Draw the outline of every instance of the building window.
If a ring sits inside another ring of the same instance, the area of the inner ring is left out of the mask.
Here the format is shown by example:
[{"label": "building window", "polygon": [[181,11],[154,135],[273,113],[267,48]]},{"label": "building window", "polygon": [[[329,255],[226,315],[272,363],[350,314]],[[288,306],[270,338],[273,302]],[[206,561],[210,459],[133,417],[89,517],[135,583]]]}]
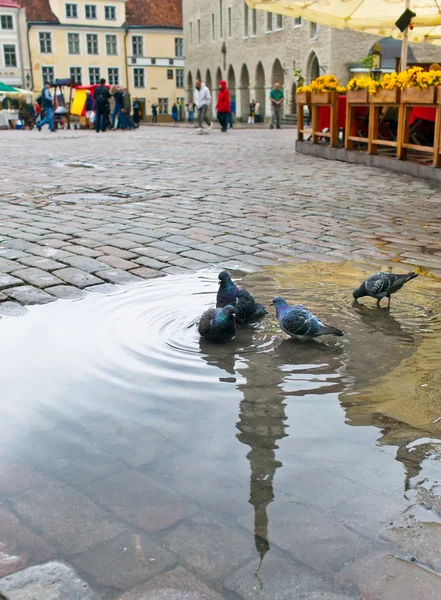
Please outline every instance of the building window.
[{"label": "building window", "polygon": [[16,67],[18,66],[17,59],[16,46],[14,45],[9,45],[9,44],[3,46],[4,52],[4,63],[5,67]]},{"label": "building window", "polygon": [[201,42],[201,22],[199,18],[197,23],[198,25],[198,44],[202,43]]},{"label": "building window", "polygon": [[247,4],[245,2],[244,5],[244,37],[248,37],[249,35],[249,8]]},{"label": "building window", "polygon": [[112,34],[108,34],[107,36],[106,34],[106,54],[110,56],[114,56],[118,55],[117,39],[117,35]]},{"label": "building window", "polygon": [[279,14],[277,14],[276,19],[276,28],[277,30],[281,30],[283,27],[283,15]]},{"label": "building window", "polygon": [[173,71],[172,69],[168,69],[167,72],[167,79],[169,80],[173,80]]},{"label": "building window", "polygon": [[313,22],[311,22],[310,25],[310,37],[311,39],[315,39],[317,37],[318,31],[318,27],[317,23]]},{"label": "building window", "polygon": [[13,24],[13,19],[12,15],[1,15],[0,22],[0,28],[3,30],[12,30],[14,29]]},{"label": "building window", "polygon": [[300,27],[302,24],[302,17],[297,17],[293,19],[293,27]]},{"label": "building window", "polygon": [[272,13],[267,13],[266,28],[267,32],[271,32],[273,29],[273,17]]},{"label": "building window", "polygon": [[145,72],[144,68],[134,68],[134,87],[137,88],[144,88],[145,86]]},{"label": "building window", "polygon": [[73,3],[66,3],[65,7],[66,13],[66,18],[78,18],[78,5]]},{"label": "building window", "polygon": [[176,87],[179,88],[184,88],[184,69],[176,69]]},{"label": "building window", "polygon": [[252,9],[252,36],[256,36],[257,34],[257,11],[256,9]]},{"label": "building window", "polygon": [[40,53],[47,53],[51,54],[52,52],[52,36],[50,32],[39,32],[39,37]]},{"label": "building window", "polygon": [[86,36],[87,48],[87,54],[92,55],[98,55],[98,35],[96,34],[87,34]]},{"label": "building window", "polygon": [[212,38],[213,42],[216,38],[215,23],[215,15],[216,14],[212,13],[211,23],[212,27]]},{"label": "building window", "polygon": [[183,38],[175,38],[175,56],[181,58],[184,56],[184,42]]},{"label": "building window", "polygon": [[54,67],[50,66],[45,66],[43,67],[42,68],[42,77],[43,83],[54,83],[55,79],[55,71]]},{"label": "building window", "polygon": [[85,5],[85,15],[86,19],[97,19],[97,6],[95,5]]},{"label": "building window", "polygon": [[111,85],[119,85],[119,68],[113,67],[109,67],[108,70],[108,83]]},{"label": "building window", "polygon": [[68,40],[68,53],[72,55],[79,55],[80,53],[80,34],[78,33],[69,33],[67,34]]},{"label": "building window", "polygon": [[132,36],[132,55],[135,56],[143,56],[143,36]]},{"label": "building window", "polygon": [[70,73],[70,77],[73,78],[76,84],[81,84],[82,82],[82,68],[80,67],[70,67],[69,71]]},{"label": "building window", "polygon": [[228,37],[232,38],[232,10],[230,6],[228,9]]},{"label": "building window", "polygon": [[114,6],[106,6],[104,7],[105,11],[105,20],[116,20],[116,7]]},{"label": "building window", "polygon": [[223,0],[219,0],[219,27],[220,37],[222,40],[223,36]]},{"label": "building window", "polygon": [[159,108],[158,113],[159,111],[159,115],[167,115],[168,113],[168,98],[158,98],[158,102]]},{"label": "building window", "polygon": [[100,78],[101,78],[100,73],[100,67],[89,67],[88,71],[89,73],[89,84],[92,85],[99,84]]}]

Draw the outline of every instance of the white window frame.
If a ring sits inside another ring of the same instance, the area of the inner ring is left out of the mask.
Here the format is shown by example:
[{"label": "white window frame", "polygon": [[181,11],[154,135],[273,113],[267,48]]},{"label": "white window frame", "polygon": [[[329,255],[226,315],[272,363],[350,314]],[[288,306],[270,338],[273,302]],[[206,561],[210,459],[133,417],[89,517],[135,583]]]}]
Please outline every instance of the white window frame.
[{"label": "white window frame", "polygon": [[[85,48],[86,50],[86,54],[89,56],[99,56],[100,54],[99,34],[97,33],[86,33],[86,44]],[[88,42],[88,36],[90,36],[91,35],[96,36],[97,42],[97,52],[95,53],[89,53]]]},{"label": "white window frame", "polygon": [[[184,69],[180,68],[179,68],[175,70],[175,78],[176,88],[179,89],[184,89],[185,87],[185,73]],[[178,86],[178,72],[180,73],[179,78],[180,79],[182,74],[182,86]]]},{"label": "white window frame", "polygon": [[[78,3],[76,2],[65,2],[65,18],[68,19],[78,19],[79,17],[79,10]],[[67,8],[68,4],[70,6],[76,6],[76,16],[68,16],[67,12]]]},{"label": "white window frame", "polygon": [[[265,22],[266,32],[268,34],[273,33],[274,29],[273,28],[274,23],[273,22],[273,13],[269,12],[267,12],[266,15],[266,24]],[[268,26],[272,25],[271,26],[271,27]]]},{"label": "white window frame", "polygon": [[55,65],[43,65],[42,64],[41,69],[42,80],[43,86],[46,79],[44,75],[43,74],[43,70],[46,68],[52,68],[53,70],[53,82],[55,82],[56,78],[56,72]]},{"label": "white window frame", "polygon": [[[276,19],[275,26],[275,31],[279,31],[283,30],[283,15],[277,14],[275,15]],[[280,27],[278,22],[280,18],[281,22]]]},{"label": "white window frame", "polygon": [[257,35],[257,10],[255,9],[251,9],[251,32],[250,37],[256,37]]},{"label": "white window frame", "polygon": [[[71,69],[79,69],[79,70],[81,74],[80,81],[82,85],[84,83],[83,78],[83,68],[80,66],[69,66],[69,77],[71,77],[72,76],[71,71]],[[77,82],[77,83],[79,82],[75,79]],[[75,56],[74,54],[73,56]]]},{"label": "white window frame", "polygon": [[[40,54],[49,55],[53,55],[54,51],[53,36],[51,31],[38,31],[38,44],[39,52]],[[42,34],[47,35],[48,33],[50,37],[50,41],[51,51],[49,52],[42,52],[41,48],[41,44],[40,35]]]},{"label": "white window frame", "polygon": [[[94,20],[94,21],[98,20],[98,6],[95,4],[85,4],[84,7],[84,11],[85,19],[88,20]],[[95,8],[95,16],[93,17],[88,17],[87,14],[87,8],[91,7],[89,8]]]},{"label": "white window frame", "polygon": [[[105,36],[105,48],[106,56],[119,56],[120,54],[119,42],[119,38],[117,34],[111,33],[106,33]],[[116,39],[116,54],[108,54],[107,51],[107,40],[108,36],[114,36]]]},{"label": "white window frame", "polygon": [[311,21],[310,24],[310,40],[316,40],[318,36],[318,24],[315,22]]},{"label": "white window frame", "polygon": [[102,66],[96,65],[88,65],[87,68],[88,79],[89,85],[95,85],[90,83],[90,69],[98,69],[99,75],[97,79],[97,81],[98,85],[101,78],[102,78],[101,67]]},{"label": "white window frame", "polygon": [[[133,72],[133,85],[134,89],[145,89],[147,81],[146,80],[146,69],[143,67],[134,67]],[[142,86],[137,86],[135,82],[135,71],[137,71],[138,70],[142,70],[143,72],[143,81],[144,85]]]},{"label": "white window frame", "polygon": [[[184,39],[181,37],[175,37],[175,57],[178,58],[184,58]],[[182,53],[180,54],[177,53],[177,46],[182,46]],[[182,42],[180,44],[176,41],[179,40]]]},{"label": "white window frame", "polygon": [[[66,32],[66,42],[67,54],[70,56],[78,56],[82,54],[82,37],[80,32],[71,31],[67,31],[69,32]],[[79,37],[79,52],[74,54],[71,54],[69,50],[69,35],[73,35],[71,34],[78,35]]]},{"label": "white window frame", "polygon": [[[119,66],[108,66],[107,69],[107,81],[109,84],[110,85],[115,85],[120,86],[121,84],[121,70]],[[116,69],[118,73],[118,83],[111,83],[110,80],[109,69]]]},{"label": "white window frame", "polygon": [[[116,21],[117,19],[117,6],[113,5],[105,5],[104,8],[104,17],[106,21]],[[112,18],[108,18],[106,15],[106,9],[113,9],[114,13],[115,16]]]},{"label": "white window frame", "polygon": [[293,20],[293,28],[298,28],[302,27],[303,23],[303,21],[302,17],[294,17]]},{"label": "white window frame", "polygon": [[[138,58],[144,57],[144,49],[145,51],[144,44],[144,36],[139,34],[135,34],[131,36],[131,56]],[[134,48],[133,42],[134,38],[141,38],[142,42],[142,46],[141,50],[142,50],[141,54],[136,54],[133,52]]]},{"label": "white window frame", "polygon": [[[5,32],[9,32],[16,31],[16,26],[15,15],[13,14],[5,13],[1,13],[0,16],[0,31]],[[1,17],[10,17],[12,20],[12,29],[5,29],[1,27]]]},{"label": "white window frame", "polygon": [[[170,114],[169,109],[170,111],[170,104],[168,96],[167,98],[163,97],[165,98],[158,98],[158,115],[168,115]],[[160,100],[166,100],[166,102],[167,112],[161,112],[161,105]]]},{"label": "white window frame", "polygon": [[[16,69],[21,67],[20,63],[20,59],[18,49],[18,44],[10,42],[7,42],[2,44],[2,59],[4,64],[4,68],[9,69]],[[7,46],[14,46],[17,65],[15,66],[8,66],[6,65],[5,54],[5,47]]]}]

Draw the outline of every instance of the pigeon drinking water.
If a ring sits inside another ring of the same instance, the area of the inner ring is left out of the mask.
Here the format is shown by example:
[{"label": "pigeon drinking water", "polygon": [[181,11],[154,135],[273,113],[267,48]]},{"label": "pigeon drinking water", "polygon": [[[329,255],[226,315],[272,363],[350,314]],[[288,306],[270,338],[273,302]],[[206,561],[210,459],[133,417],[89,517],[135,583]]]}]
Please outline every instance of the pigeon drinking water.
[{"label": "pigeon drinking water", "polygon": [[272,303],[276,308],[276,312],[279,323],[282,330],[291,337],[300,340],[306,340],[323,335],[332,335],[341,336],[345,335],[342,331],[334,327],[328,326],[321,321],[302,305],[291,306],[281,297],[277,297],[273,299]]},{"label": "pigeon drinking water", "polygon": [[222,308],[213,308],[208,310],[202,315],[198,325],[198,331],[203,338],[216,342],[223,342],[231,340],[234,336],[236,332],[236,310],[234,306],[228,305]]},{"label": "pigeon drinking water", "polygon": [[415,272],[411,272],[407,274],[396,274],[384,272],[378,272],[369,277],[352,293],[355,300],[361,297],[369,296],[373,298],[377,299],[377,306],[380,306],[380,302],[384,297],[388,297],[388,308],[390,305],[391,295],[401,289],[405,283],[406,283],[419,275]]},{"label": "pigeon drinking water", "polygon": [[220,308],[230,305],[234,306],[236,310],[238,323],[241,323],[263,317],[267,312],[264,306],[256,302],[253,296],[246,290],[238,287],[232,280],[230,274],[226,271],[222,271],[218,277],[220,282],[217,297],[217,307]]}]

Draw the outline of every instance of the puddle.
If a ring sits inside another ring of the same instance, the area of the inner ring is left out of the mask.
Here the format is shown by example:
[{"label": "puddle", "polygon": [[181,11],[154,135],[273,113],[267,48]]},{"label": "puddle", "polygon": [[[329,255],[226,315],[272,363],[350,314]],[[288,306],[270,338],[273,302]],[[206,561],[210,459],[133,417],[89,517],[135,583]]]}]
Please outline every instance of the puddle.
[{"label": "puddle", "polygon": [[[306,305],[330,324],[345,330],[345,337],[306,343],[291,342],[278,328],[273,309],[264,321],[241,329],[233,341],[223,346],[201,343],[192,322],[214,301],[218,274],[210,272],[158,279],[109,297],[92,296],[75,303],[61,301],[46,307],[32,307],[25,318],[0,320],[0,358],[2,433],[0,465],[14,464],[18,469],[12,486],[5,466],[6,484],[0,483],[0,500],[93,584],[111,593],[132,587],[150,577],[148,570],[125,573],[123,583],[114,584],[128,540],[120,548],[117,533],[126,529],[138,543],[143,530],[158,548],[166,548],[176,562],[225,595],[235,592],[246,597],[276,598],[275,586],[291,581],[292,569],[305,570],[318,587],[357,594],[358,580],[348,582],[347,563],[386,553],[408,560],[409,567],[441,572],[441,562],[435,554],[433,539],[440,539],[441,487],[441,380],[441,283],[420,276],[392,298],[392,310],[376,309],[374,300],[366,299],[353,307],[351,293],[369,272],[348,263],[277,267],[244,276],[241,282],[268,306],[275,294]],[[104,524],[97,532],[95,510],[121,527],[108,535]],[[429,532],[416,543],[409,532],[420,526]]]}]

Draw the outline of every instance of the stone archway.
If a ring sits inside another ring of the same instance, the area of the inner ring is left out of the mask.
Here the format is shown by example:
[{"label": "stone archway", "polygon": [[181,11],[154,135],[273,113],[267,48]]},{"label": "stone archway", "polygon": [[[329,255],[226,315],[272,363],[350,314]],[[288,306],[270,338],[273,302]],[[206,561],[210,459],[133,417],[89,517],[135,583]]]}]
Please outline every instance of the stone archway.
[{"label": "stone archway", "polygon": [[237,106],[236,89],[236,79],[234,69],[231,64],[228,69],[227,80],[227,85],[229,89],[230,93],[231,101],[233,104],[233,112],[240,116],[239,110]]},{"label": "stone archway", "polygon": [[216,79],[215,84],[216,82],[216,87],[218,86],[219,82],[223,79],[222,72],[220,68],[221,67],[218,67],[216,73]]},{"label": "stone archway", "polygon": [[202,78],[200,70],[198,69],[196,73],[196,79],[201,81],[202,83]]},{"label": "stone archway", "polygon": [[192,73],[189,70],[187,77],[187,92],[189,101],[193,101],[193,97],[194,85]]},{"label": "stone archway", "polygon": [[282,66],[280,60],[276,58],[273,64],[272,69],[272,83],[273,85],[278,82],[281,86],[282,87],[284,86],[285,78],[285,74]]},{"label": "stone archway", "polygon": [[241,111],[240,115],[241,119],[246,122],[248,117],[250,100],[250,79],[248,69],[245,63],[242,66],[240,78],[240,107]]},{"label": "stone archway", "polygon": [[320,75],[320,67],[318,58],[315,52],[311,52],[307,62],[306,77],[307,83],[309,84]]},{"label": "stone archway", "polygon": [[266,114],[266,108],[267,92],[265,86],[265,72],[263,67],[262,62],[259,61],[256,68],[255,81],[255,90],[256,100],[259,99],[261,104],[261,115],[263,119]]}]

